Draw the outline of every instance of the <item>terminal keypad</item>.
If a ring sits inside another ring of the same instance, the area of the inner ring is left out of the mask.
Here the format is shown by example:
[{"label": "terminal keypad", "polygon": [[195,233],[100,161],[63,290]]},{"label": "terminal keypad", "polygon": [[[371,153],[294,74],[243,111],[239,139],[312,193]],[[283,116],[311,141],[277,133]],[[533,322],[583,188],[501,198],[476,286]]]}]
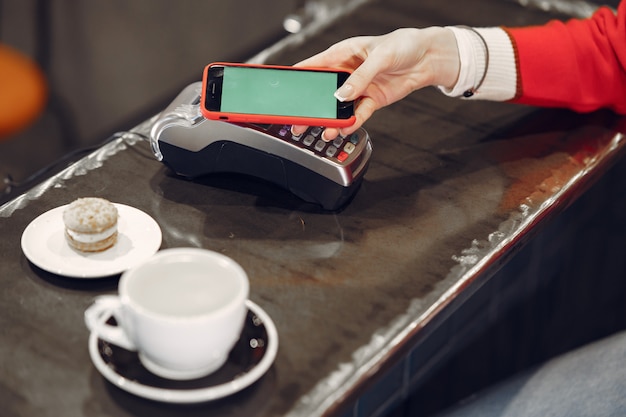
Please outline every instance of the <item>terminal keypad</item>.
[{"label": "terminal keypad", "polygon": [[323,128],[317,126],[308,128],[304,133],[297,135],[291,134],[291,125],[264,125],[263,128],[274,136],[280,138],[297,146],[307,149],[317,155],[341,163],[345,162],[356,149],[361,138],[357,132],[347,136],[339,136],[328,143],[322,139]]}]

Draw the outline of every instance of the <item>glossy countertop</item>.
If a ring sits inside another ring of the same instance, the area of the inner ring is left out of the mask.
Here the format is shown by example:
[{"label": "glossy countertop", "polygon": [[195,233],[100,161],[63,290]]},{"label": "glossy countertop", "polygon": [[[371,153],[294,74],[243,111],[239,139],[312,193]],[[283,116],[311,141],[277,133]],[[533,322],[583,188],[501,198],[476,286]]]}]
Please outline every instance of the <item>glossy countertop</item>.
[{"label": "glossy countertop", "polygon": [[[282,190],[250,178],[217,176],[191,181],[179,178],[154,158],[146,139],[154,119],[112,137],[106,144],[0,207],[0,385],[0,403],[7,416],[35,416],[217,415],[224,416],[333,416],[343,401],[355,395],[409,342],[472,284],[489,278],[525,241],[579,196],[624,153],[623,120],[608,111],[585,115],[562,110],[537,109],[506,103],[469,102],[442,96],[436,89],[424,89],[378,112],[365,126],[374,142],[374,152],[362,186],[347,208],[337,213],[322,212]],[[154,402],[129,394],[107,382],[91,363],[87,347],[89,334],[83,322],[83,313],[97,295],[115,293],[119,276],[91,279],[69,278],[41,270],[26,259],[19,244],[23,230],[38,215],[83,196],[98,196],[143,210],[157,221],[163,233],[162,247],[204,247],[230,256],[243,266],[250,278],[250,298],[273,319],[281,342],[275,362],[266,375],[251,387],[223,400],[183,406]],[[291,64],[349,35],[384,33],[397,27],[454,24],[486,25],[539,23],[550,17],[543,12],[500,1],[407,1],[364,2],[310,33],[301,34],[252,59],[277,64]]]}]

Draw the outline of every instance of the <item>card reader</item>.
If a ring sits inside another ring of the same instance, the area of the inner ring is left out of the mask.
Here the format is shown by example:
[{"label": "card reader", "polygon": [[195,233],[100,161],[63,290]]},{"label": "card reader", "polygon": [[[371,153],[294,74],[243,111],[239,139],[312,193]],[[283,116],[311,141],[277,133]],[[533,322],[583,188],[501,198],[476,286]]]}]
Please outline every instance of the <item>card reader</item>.
[{"label": "card reader", "polygon": [[348,137],[339,137],[328,143],[321,139],[322,127],[311,127],[302,135],[292,135],[289,125],[244,124],[204,119],[200,111],[201,81],[188,85],[159,116],[151,129],[150,138],[151,147],[155,157],[179,175],[192,179],[215,173],[239,173],[263,179],[286,189],[306,202],[318,204],[325,210],[335,211],[344,207],[357,192],[368,166],[372,151],[372,144],[368,134],[362,127]]}]

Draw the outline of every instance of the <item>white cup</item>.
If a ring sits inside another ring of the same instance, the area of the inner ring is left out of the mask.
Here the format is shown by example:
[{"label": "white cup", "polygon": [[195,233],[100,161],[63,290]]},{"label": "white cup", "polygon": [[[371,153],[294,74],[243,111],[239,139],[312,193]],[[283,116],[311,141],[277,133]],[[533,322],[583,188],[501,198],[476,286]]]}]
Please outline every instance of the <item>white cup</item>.
[{"label": "white cup", "polygon": [[[88,328],[102,339],[129,350],[137,351],[142,364],[151,372],[164,378],[180,380],[198,378],[212,373],[224,364],[230,351],[239,338],[244,324],[249,287],[247,274],[235,261],[219,253],[197,248],[175,248],[162,250],[143,263],[124,272],[120,278],[117,295],[99,296],[85,312],[85,321]],[[112,316],[116,319],[118,327],[105,323]]]}]

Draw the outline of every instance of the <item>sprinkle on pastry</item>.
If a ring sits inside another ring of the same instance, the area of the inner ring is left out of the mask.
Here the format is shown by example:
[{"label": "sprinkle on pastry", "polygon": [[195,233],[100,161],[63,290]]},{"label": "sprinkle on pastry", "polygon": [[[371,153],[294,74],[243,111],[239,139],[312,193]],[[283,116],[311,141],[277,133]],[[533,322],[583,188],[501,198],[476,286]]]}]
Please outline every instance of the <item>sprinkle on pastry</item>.
[{"label": "sprinkle on pastry", "polygon": [[66,228],[65,233],[66,238],[71,247],[84,252],[95,252],[102,251],[111,247],[117,242],[117,228],[118,212],[116,207],[106,199],[94,197],[88,197],[86,198],[79,198],[67,206],[63,213],[63,220]]}]

